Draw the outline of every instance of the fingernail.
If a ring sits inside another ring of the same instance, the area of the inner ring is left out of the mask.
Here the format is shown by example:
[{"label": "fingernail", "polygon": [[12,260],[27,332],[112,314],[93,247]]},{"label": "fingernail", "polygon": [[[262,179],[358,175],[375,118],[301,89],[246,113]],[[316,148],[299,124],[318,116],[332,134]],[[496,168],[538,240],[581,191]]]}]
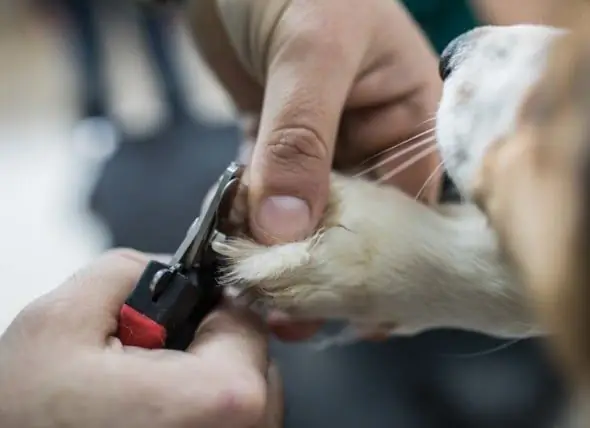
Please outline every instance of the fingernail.
[{"label": "fingernail", "polygon": [[305,238],[309,232],[311,217],[310,209],[307,203],[301,199],[290,196],[272,196],[263,201],[256,219],[257,224],[265,234],[277,241],[282,242],[296,241]]}]

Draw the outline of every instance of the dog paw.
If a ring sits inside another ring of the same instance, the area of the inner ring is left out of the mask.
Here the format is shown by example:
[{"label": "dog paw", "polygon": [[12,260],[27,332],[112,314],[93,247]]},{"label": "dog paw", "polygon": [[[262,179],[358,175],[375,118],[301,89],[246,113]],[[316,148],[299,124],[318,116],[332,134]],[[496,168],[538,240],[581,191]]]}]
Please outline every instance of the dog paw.
[{"label": "dog paw", "polygon": [[266,307],[280,310],[300,319],[311,318],[348,318],[360,316],[371,309],[365,289],[366,273],[370,268],[370,260],[365,256],[366,252],[352,232],[340,227],[319,230],[314,236],[303,241],[268,247],[260,245],[250,240],[241,238],[232,238],[226,241],[214,243],[213,249],[226,260],[220,280],[223,285],[260,302]]},{"label": "dog paw", "polygon": [[440,235],[442,216],[395,189],[359,179],[354,179],[334,174],[332,178],[330,198],[325,214],[315,234],[303,241],[271,246],[258,245],[243,234],[215,243],[213,248],[225,261],[220,280],[226,288],[261,304],[264,308],[281,310],[297,319],[333,319],[349,321],[356,326],[363,325],[363,331],[390,331],[393,325],[398,326],[398,331],[424,325],[429,289],[437,285],[437,252],[446,250],[448,239]]},{"label": "dog paw", "polygon": [[473,209],[433,210],[391,187],[334,174],[331,181],[330,200],[322,221],[314,235],[302,241],[270,246],[259,245],[242,232],[213,243],[213,249],[221,256],[222,264],[220,280],[225,286],[263,309],[277,309],[298,320],[317,319],[347,321],[363,336],[409,335],[433,328],[459,328],[510,337],[530,335],[531,321],[516,281],[499,256],[496,239],[480,212]]}]

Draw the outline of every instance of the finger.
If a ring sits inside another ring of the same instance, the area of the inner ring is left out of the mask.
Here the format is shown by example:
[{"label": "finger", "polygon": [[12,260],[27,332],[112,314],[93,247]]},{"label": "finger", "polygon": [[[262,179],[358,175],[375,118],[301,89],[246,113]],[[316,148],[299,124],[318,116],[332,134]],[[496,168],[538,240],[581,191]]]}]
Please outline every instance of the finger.
[{"label": "finger", "polygon": [[324,323],[319,320],[302,322],[300,321],[295,321],[287,315],[277,311],[269,312],[267,319],[267,323],[273,334],[283,341],[292,342],[303,341],[311,338],[320,330]]},{"label": "finger", "polygon": [[237,371],[250,371],[254,369],[261,373],[266,373],[268,366],[268,356],[267,333],[263,321],[246,309],[225,307],[214,312],[205,319],[196,333],[194,340],[186,351],[196,356],[205,364],[211,364],[216,366],[223,365],[221,369],[233,373]]},{"label": "finger", "polygon": [[[381,178],[383,183],[390,184],[400,189],[409,195],[427,204],[433,205],[438,203],[442,189],[442,171],[439,167],[441,162],[438,152],[424,153],[426,152],[418,150],[410,154],[403,154],[390,164],[380,167],[375,170],[376,175]],[[397,175],[394,171],[400,171]],[[392,153],[400,152],[394,150]],[[384,177],[389,177],[386,181]],[[417,158],[422,155],[420,159]]]},{"label": "finger", "polygon": [[[362,148],[355,151],[366,159],[375,154],[381,154],[371,161],[377,167],[370,172],[377,178],[387,178],[384,182],[396,186],[412,197],[417,197],[426,202],[436,202],[440,187],[440,175],[434,171],[439,170],[440,160],[436,147],[434,128],[434,122],[428,112],[434,110],[436,103],[432,94],[438,94],[437,88],[417,91],[413,98],[408,98],[403,102],[395,102],[376,110],[369,110],[348,119],[342,133],[350,145],[357,148],[364,147],[365,153]],[[393,128],[390,124],[397,124]]]},{"label": "finger", "polygon": [[434,125],[426,110],[431,104],[422,97],[412,101],[408,99],[404,102],[397,102],[362,111],[351,111],[349,116],[345,118],[339,137],[339,149],[335,157],[335,166],[351,170],[369,178],[378,179],[388,177],[384,182],[399,188],[412,197],[418,196],[422,200],[428,202],[436,202],[440,187],[440,175],[434,171],[439,170],[440,160],[436,147]]},{"label": "finger", "polygon": [[[106,253],[88,266],[78,272],[56,289],[39,299],[25,310],[25,314],[31,314],[37,318],[49,328],[53,327],[61,331],[60,335],[66,332],[80,336],[86,341],[103,340],[116,330],[118,314],[125,300],[136,284],[149,259],[146,255],[132,250],[114,250]],[[67,337],[72,340],[71,336]]]},{"label": "finger", "polygon": [[[90,424],[98,422],[101,426],[116,426],[120,421],[121,415],[125,415],[125,427],[179,427],[194,426],[214,428],[237,427],[254,427],[264,419],[267,393],[266,375],[253,368],[229,371],[224,363],[226,355],[218,355],[213,363],[185,353],[169,351],[150,351],[137,349],[132,352],[117,352],[113,350],[98,352],[80,352],[67,371],[68,375],[62,381],[64,387],[83,402],[93,402],[92,413],[86,415]],[[239,349],[233,349],[233,353],[239,353]],[[130,408],[138,410],[129,413]]]},{"label": "finger", "polygon": [[[135,380],[130,389],[141,388],[135,393],[150,394],[156,402],[165,403],[176,419],[192,423],[183,426],[225,427],[230,426],[258,426],[265,418],[267,407],[267,374],[269,370],[266,334],[262,321],[245,310],[224,307],[217,310],[206,318],[198,329],[193,342],[184,353],[161,350],[155,351],[133,348],[124,348],[126,358],[117,368],[125,377]],[[275,402],[272,409],[277,410]],[[161,425],[173,426],[169,423]]]},{"label": "finger", "polygon": [[299,323],[290,325],[282,324],[270,324],[270,329],[276,337],[285,342],[298,342],[310,339],[320,330],[323,324],[321,321],[316,323]]},{"label": "finger", "polygon": [[[186,353],[163,351],[150,351],[133,348],[124,348],[127,359],[118,369],[141,386],[143,393],[149,393],[161,402],[168,402],[167,406],[174,410],[174,416],[184,421],[190,421],[193,426],[221,427],[232,426],[256,426],[265,420],[267,393],[267,374],[269,370],[266,334],[262,321],[245,310],[224,307],[215,311],[203,321]],[[151,373],[146,378],[145,373]]]},{"label": "finger", "polygon": [[342,16],[331,16],[334,11],[314,10],[323,7],[321,2],[301,2],[297,8],[293,3],[285,13],[271,45],[264,100],[258,136],[249,172],[251,227],[254,237],[261,242],[268,244],[302,239],[311,233],[316,226],[323,212],[328,194],[329,178],[336,137],[343,107],[361,63],[363,53],[362,40],[349,40],[346,36],[338,39],[326,37],[327,34],[341,34],[336,27],[343,25]]}]

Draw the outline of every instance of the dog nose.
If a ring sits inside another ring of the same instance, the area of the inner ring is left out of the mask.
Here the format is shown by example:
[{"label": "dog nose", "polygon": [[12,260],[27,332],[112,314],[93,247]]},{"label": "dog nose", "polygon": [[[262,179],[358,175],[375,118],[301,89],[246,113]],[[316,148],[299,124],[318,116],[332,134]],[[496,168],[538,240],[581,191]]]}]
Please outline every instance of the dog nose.
[{"label": "dog nose", "polygon": [[439,75],[443,81],[448,78],[451,73],[458,67],[459,63],[463,61],[468,53],[477,43],[479,39],[489,33],[489,31],[494,27],[486,26],[481,27],[477,27],[458,36],[450,42],[448,44],[442,52],[439,63]]},{"label": "dog nose", "polygon": [[442,53],[440,57],[439,64],[439,74],[443,82],[451,74],[454,65],[454,61],[452,61],[454,54],[455,54],[460,43],[461,35],[450,42],[445,48]]}]

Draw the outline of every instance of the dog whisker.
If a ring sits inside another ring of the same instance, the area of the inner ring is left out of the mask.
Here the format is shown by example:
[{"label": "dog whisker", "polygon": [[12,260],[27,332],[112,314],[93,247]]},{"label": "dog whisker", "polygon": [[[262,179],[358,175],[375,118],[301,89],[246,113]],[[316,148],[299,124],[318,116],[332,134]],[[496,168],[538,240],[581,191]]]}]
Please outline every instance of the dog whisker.
[{"label": "dog whisker", "polygon": [[388,173],[381,177],[377,181],[378,183],[382,183],[389,180],[399,174],[403,172],[415,164],[422,159],[429,156],[437,151],[437,147],[433,146],[426,149],[415,155]]},{"label": "dog whisker", "polygon": [[[435,137],[429,137],[409,147],[407,147],[376,163],[352,176],[355,178],[361,177],[387,164],[396,159],[407,154],[424,146],[429,145],[435,141]],[[399,148],[399,145],[394,148]]]},{"label": "dog whisker", "polygon": [[434,178],[439,172],[443,166],[443,165],[442,161],[439,164],[427,178],[422,186],[419,190],[415,198],[417,200],[421,197],[423,193]]},{"label": "dog whisker", "polygon": [[524,340],[523,338],[518,338],[501,344],[492,348],[477,352],[464,354],[444,354],[440,356],[447,358],[464,359],[468,359],[481,357],[488,356],[509,348],[515,345]]},{"label": "dog whisker", "polygon": [[436,113],[433,113],[432,116],[417,124],[416,127],[419,127],[427,123],[429,123],[436,119]]},{"label": "dog whisker", "polygon": [[372,155],[360,163],[358,166],[359,168],[375,159],[393,150],[395,150],[416,140],[436,130],[432,127],[409,138],[391,147],[389,147],[377,153]]}]

